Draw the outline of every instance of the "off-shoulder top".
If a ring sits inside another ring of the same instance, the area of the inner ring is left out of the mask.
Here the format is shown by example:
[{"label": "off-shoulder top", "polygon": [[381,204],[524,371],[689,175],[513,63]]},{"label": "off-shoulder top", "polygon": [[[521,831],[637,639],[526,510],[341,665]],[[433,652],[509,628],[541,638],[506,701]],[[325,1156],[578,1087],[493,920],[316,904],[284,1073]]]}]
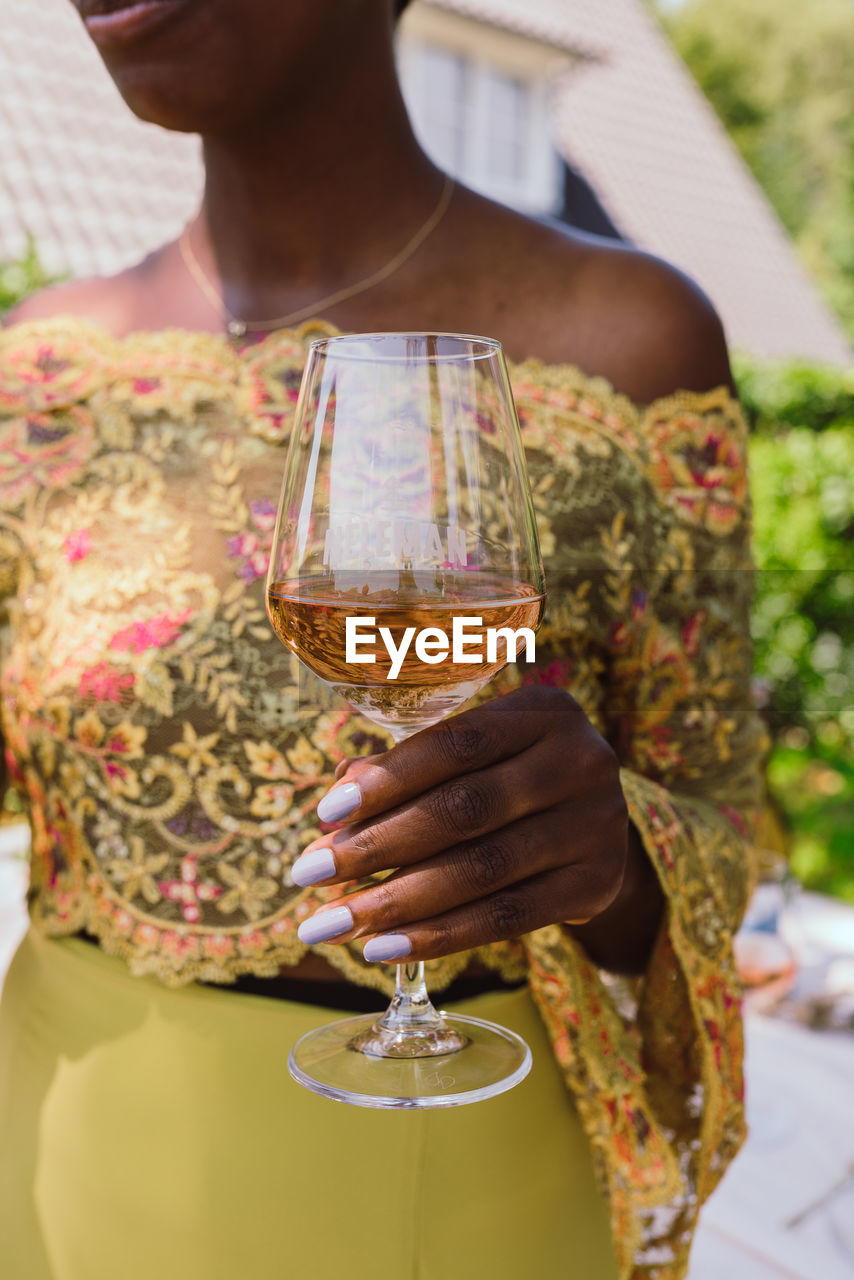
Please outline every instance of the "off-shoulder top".
[{"label": "off-shoulder top", "polygon": [[[275,638],[265,616],[263,587],[277,496],[307,340],[334,327],[319,322],[250,344],[181,331],[136,334],[120,340],[79,319],[17,325],[0,334],[0,589],[5,605],[1,714],[8,767],[32,825],[31,917],[35,928],[55,936],[86,929],[137,975],[152,975],[170,985],[275,973],[305,955],[296,927],[319,903],[350,889],[299,889],[289,876],[293,859],[321,829],[314,812],[341,757],[384,749],[390,741],[304,672]],[[475,958],[513,978],[526,975],[586,1130],[610,1208],[621,1277],[682,1277],[697,1211],[742,1141],[742,1033],[731,941],[751,883],[750,833],[758,805],[759,727],[750,699],[748,498],[745,424],[728,390],[675,394],[643,409],[573,367],[529,361],[510,365],[551,593],[535,669],[508,669],[484,696],[533,680],[567,688],[619,753],[628,808],[668,897],[667,917],[645,976],[632,986],[602,975],[561,925],[478,951]],[[388,969],[365,963],[356,944],[316,948],[352,982],[391,989]],[[472,961],[471,952],[431,963],[430,986],[439,991]]]}]

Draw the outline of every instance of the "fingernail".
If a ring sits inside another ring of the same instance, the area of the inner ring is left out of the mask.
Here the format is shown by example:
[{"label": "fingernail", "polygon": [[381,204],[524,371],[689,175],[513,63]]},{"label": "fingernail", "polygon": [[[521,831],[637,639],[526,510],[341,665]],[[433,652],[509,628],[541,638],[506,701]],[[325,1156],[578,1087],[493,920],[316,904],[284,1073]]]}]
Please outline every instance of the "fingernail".
[{"label": "fingernail", "polygon": [[319,912],[302,923],[298,929],[298,936],[301,941],[310,945],[325,941],[349,931],[353,928],[353,918],[349,909],[344,906]]},{"label": "fingernail", "polygon": [[362,798],[360,790],[356,783],[347,783],[330,791],[319,803],[316,810],[318,818],[323,822],[330,823],[339,821],[347,817],[360,805]]},{"label": "fingernail", "polygon": [[384,961],[404,958],[411,953],[411,942],[408,936],[396,932],[371,939],[365,945],[363,953],[366,961]]},{"label": "fingernail", "polygon": [[302,854],[294,863],[291,869],[292,880],[300,887],[305,887],[313,885],[334,876],[336,868],[334,858],[330,848],[322,847]]}]

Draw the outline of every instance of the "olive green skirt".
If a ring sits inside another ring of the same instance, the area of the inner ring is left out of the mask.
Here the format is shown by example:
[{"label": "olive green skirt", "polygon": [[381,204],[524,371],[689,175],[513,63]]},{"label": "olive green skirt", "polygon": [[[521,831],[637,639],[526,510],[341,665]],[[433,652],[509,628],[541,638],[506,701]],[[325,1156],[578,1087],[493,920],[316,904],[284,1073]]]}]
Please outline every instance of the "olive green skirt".
[{"label": "olive green skirt", "polygon": [[523,1035],[534,1051],[534,1068],[525,1083],[494,1100],[438,1112],[387,1112],[343,1106],[309,1094],[290,1080],[285,1066],[289,1048],[300,1035],[336,1016],[327,1009],[197,985],[171,990],[152,979],[132,978],[123,962],[78,939],[48,940],[31,930],[15,956],[0,1004],[0,1274],[7,1280],[371,1280],[381,1275],[400,1280],[524,1280],[532,1276],[616,1280],[606,1208],[595,1186],[589,1149],[527,989],[482,995],[453,1007],[503,1023]]}]

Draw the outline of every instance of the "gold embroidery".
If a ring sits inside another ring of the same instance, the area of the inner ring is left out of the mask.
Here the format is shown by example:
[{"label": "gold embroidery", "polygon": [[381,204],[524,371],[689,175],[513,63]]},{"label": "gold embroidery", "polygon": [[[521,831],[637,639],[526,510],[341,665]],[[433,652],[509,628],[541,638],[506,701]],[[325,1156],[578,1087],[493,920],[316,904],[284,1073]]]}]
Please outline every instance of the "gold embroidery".
[{"label": "gold embroidery", "polygon": [[[115,339],[85,321],[60,319],[13,327],[0,335],[0,578],[8,609],[2,680],[3,726],[12,772],[33,826],[31,913],[37,927],[55,935],[86,928],[133,970],[168,983],[233,981],[241,972],[269,976],[305,955],[296,927],[317,905],[352,889],[300,890],[289,878],[292,861],[319,831],[315,809],[340,758],[386,749],[390,741],[297,667],[266,624],[262,586],[286,443],[308,336],[337,330],[319,321],[239,347],[215,335],[173,331]],[[744,421],[727,391],[680,392],[641,410],[599,378],[530,360],[510,365],[546,562],[550,601],[534,667],[506,670],[483,698],[529,680],[567,688],[620,755],[628,807],[668,897],[668,918],[649,968],[626,1004],[562,927],[430,964],[432,989],[440,991],[474,959],[530,983],[587,1132],[610,1211],[623,1280],[675,1280],[684,1275],[696,1213],[743,1138],[739,996],[730,943],[751,885],[750,830],[758,804],[759,727],[750,702],[748,502]],[[390,991],[391,974],[364,962],[358,945],[316,948],[350,981]]]}]

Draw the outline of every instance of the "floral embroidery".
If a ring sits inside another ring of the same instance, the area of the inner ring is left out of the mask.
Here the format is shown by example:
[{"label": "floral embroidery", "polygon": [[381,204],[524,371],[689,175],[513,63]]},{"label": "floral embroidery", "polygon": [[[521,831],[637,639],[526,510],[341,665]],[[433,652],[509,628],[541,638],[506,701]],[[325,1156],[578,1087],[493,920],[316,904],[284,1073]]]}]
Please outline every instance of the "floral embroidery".
[{"label": "floral embroidery", "polygon": [[55,415],[28,413],[0,419],[0,508],[11,510],[38,486],[52,487],[70,483],[79,475],[94,444],[94,424],[91,414],[81,407],[76,406]]},{"label": "floral embroidery", "polygon": [[189,609],[174,618],[168,614],[163,614],[144,622],[135,622],[115,633],[109,641],[109,647],[114,650],[139,653],[149,648],[162,648],[171,644],[190,615]]},{"label": "floral embroidery", "polygon": [[156,378],[135,378],[131,384],[134,395],[142,397],[149,395],[160,388],[160,380]]},{"label": "floral embroidery", "polygon": [[130,841],[130,856],[122,859],[116,859],[108,865],[113,880],[121,887],[123,894],[129,898],[140,896],[149,904],[154,905],[161,899],[161,892],[154,878],[162,871],[169,861],[169,854],[164,852],[154,855],[147,855],[143,841],[135,835]]},{"label": "floral embroidery", "polygon": [[191,777],[197,776],[203,768],[216,768],[218,761],[213,751],[219,740],[220,734],[215,732],[204,736],[198,736],[193,725],[185,721],[182,730],[182,741],[169,747],[170,752],[186,760],[187,773]]},{"label": "floral embroidery", "polygon": [[276,881],[269,877],[257,874],[259,860],[257,853],[249,853],[237,867],[223,862],[218,869],[221,878],[230,888],[218,902],[218,908],[225,914],[242,909],[250,919],[257,919],[264,911],[264,903],[274,896],[278,887]]},{"label": "floral embroidery", "polygon": [[256,791],[250,807],[251,814],[261,817],[283,819],[291,811],[291,802],[293,795],[293,789],[288,783],[279,783],[261,786]]},{"label": "floral embroidery", "polygon": [[740,520],[746,493],[746,473],[743,463],[743,450],[738,439],[733,436],[731,425],[723,415],[717,421],[710,415],[683,412],[657,416],[651,413],[647,419],[650,426],[650,459],[658,485],[682,518],[694,523],[704,523],[710,531],[724,535],[730,532]]},{"label": "floral embroidery", "polygon": [[249,516],[254,531],[231,537],[226,544],[229,556],[241,558],[242,562],[238,570],[239,575],[243,581],[250,583],[266,575],[276,511],[272,501],[265,499],[249,503]]},{"label": "floral embroidery", "polygon": [[[340,759],[386,750],[391,741],[303,671],[274,638],[264,615],[263,583],[282,469],[307,339],[321,324],[236,347],[206,334],[144,334],[117,341],[85,322],[55,321],[13,327],[0,334],[0,588],[19,597],[9,625],[0,689],[7,763],[33,825],[31,908],[34,925],[53,935],[87,929],[134,971],[169,983],[230,981],[243,972],[269,976],[305,955],[295,927],[319,904],[348,890],[294,886],[289,866],[322,828],[314,813]],[[611,1216],[621,1280],[681,1280],[696,1216],[743,1136],[739,993],[730,944],[750,887],[749,841],[758,801],[759,726],[749,700],[747,493],[744,422],[727,392],[680,393],[640,410],[597,378],[532,360],[511,367],[546,568],[550,600],[535,667],[505,670],[483,697],[534,681],[567,689],[619,753],[628,807],[669,900],[668,918],[647,973],[632,991],[638,1015],[629,1023],[614,990],[558,925],[476,953],[475,959],[517,978],[526,974],[587,1132]],[[390,974],[365,964],[357,945],[318,949],[352,981],[389,990]],[[461,954],[431,964],[433,989],[440,990],[473,959]]]},{"label": "floral embroidery", "polygon": [[78,686],[78,696],[82,699],[92,698],[99,701],[123,702],[134,687],[135,675],[131,672],[121,672],[103,661],[82,673]]},{"label": "floral embroidery", "polygon": [[243,744],[243,749],[246,755],[250,766],[251,772],[265,778],[284,778],[289,776],[288,764],[284,756],[266,741],[256,743],[247,739]]},{"label": "floral embroidery", "polygon": [[216,901],[223,893],[223,887],[210,880],[199,881],[198,858],[189,854],[180,864],[180,879],[159,882],[159,889],[165,899],[181,904],[181,912],[185,921],[196,924],[201,918],[201,904]]},{"label": "floral embroidery", "polygon": [[84,529],[68,535],[63,542],[66,559],[71,563],[84,559],[92,548],[91,540],[88,530]]}]

